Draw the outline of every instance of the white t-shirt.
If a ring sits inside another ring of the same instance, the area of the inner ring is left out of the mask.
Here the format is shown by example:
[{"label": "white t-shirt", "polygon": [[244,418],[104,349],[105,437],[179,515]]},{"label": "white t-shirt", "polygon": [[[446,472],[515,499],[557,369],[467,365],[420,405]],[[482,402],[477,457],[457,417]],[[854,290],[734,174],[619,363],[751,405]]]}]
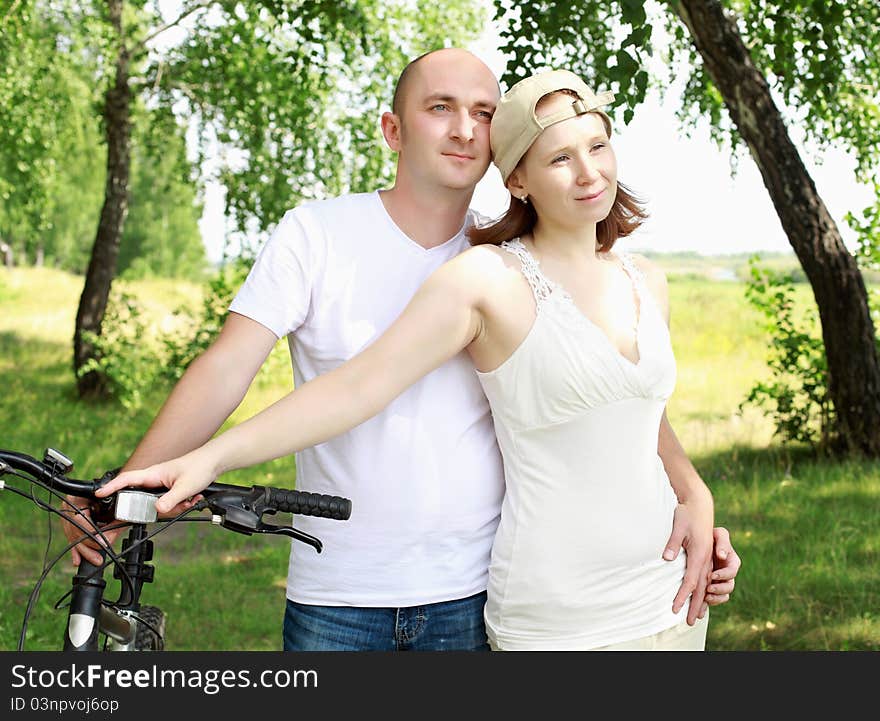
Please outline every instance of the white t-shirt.
[{"label": "white t-shirt", "polygon": [[[352,498],[351,520],[343,522],[295,515],[294,526],[323,540],[323,554],[296,541],[292,542],[287,591],[288,598],[305,604],[402,607],[462,598],[486,589],[491,548],[503,498],[503,471],[489,407],[469,357],[464,351],[413,385],[376,416],[348,432],[296,454],[297,489]],[[469,247],[464,231],[478,216],[470,210],[464,227],[446,243],[427,251],[403,233],[389,216],[377,192],[307,203],[285,213],[229,309],[263,324],[280,338],[288,335],[296,386],[335,368],[369,345],[392,324],[424,281],[438,266]]]}]

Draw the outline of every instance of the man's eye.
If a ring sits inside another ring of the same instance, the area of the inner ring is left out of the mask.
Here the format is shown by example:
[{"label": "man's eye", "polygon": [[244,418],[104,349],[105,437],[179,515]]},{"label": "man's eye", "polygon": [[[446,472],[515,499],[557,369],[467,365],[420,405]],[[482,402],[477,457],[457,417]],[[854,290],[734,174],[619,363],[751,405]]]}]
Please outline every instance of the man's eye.
[{"label": "man's eye", "polygon": [[488,111],[480,111],[476,114],[480,117],[489,120],[493,119],[492,118],[492,113]]},{"label": "man's eye", "polygon": [[600,150],[605,148],[606,147],[606,143],[597,143],[592,146],[591,145],[591,150]]},{"label": "man's eye", "polygon": [[436,104],[429,109],[434,110],[438,110],[442,111],[450,109],[448,108],[450,107],[446,104]]}]

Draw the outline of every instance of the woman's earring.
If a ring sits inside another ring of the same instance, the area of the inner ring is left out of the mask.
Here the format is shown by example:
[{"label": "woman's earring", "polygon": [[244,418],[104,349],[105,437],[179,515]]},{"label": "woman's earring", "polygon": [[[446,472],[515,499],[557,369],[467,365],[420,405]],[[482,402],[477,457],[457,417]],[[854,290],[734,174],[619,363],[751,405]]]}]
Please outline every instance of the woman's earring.
[{"label": "woman's earring", "polygon": [[527,204],[528,202],[528,195],[526,194],[519,198],[520,200],[523,204]]}]

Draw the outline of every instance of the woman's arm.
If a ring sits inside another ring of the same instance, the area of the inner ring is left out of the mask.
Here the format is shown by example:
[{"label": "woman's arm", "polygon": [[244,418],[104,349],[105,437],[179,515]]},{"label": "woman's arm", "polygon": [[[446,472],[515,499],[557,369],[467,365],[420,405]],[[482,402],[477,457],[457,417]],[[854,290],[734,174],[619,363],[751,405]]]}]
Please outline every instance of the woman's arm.
[{"label": "woman's arm", "polygon": [[222,473],[290,454],[325,441],[358,425],[379,412],[408,387],[463,349],[482,331],[481,302],[485,287],[479,255],[469,251],[443,265],[428,278],[393,325],[369,347],[339,367],[304,384],[265,410],[183,456],[139,471],[123,473],[106,485],[98,495],[107,495],[125,486],[164,486],[170,489],[157,504],[157,510],[163,511],[198,493]]},{"label": "woman's arm", "polygon": [[[663,553],[663,558],[670,561],[675,559],[683,547],[687,552],[686,572],[680,588],[673,601],[673,611],[677,612],[690,596],[691,601],[687,621],[692,625],[705,614],[707,607],[705,599],[712,569],[714,510],[712,495],[688,457],[672,428],[664,409],[658,436],[658,452],[678,501],[671,534]],[[666,275],[660,268],[641,256],[636,256],[636,263],[645,275],[646,283],[668,326],[670,321],[670,311]]]},{"label": "woman's arm", "polygon": [[691,598],[687,621],[692,625],[707,612],[706,595],[712,569],[714,506],[711,493],[691,463],[668,421],[664,410],[659,433],[658,452],[678,500],[672,531],[662,556],[667,560],[674,560],[682,547],[687,551],[685,578],[673,602],[673,611],[678,611],[687,599]]},{"label": "woman's arm", "polygon": [[[714,508],[711,493],[697,472],[677,438],[664,411],[658,442],[658,452],[667,471],[672,486],[683,507],[687,506],[688,512],[677,516],[667,549],[671,561],[676,557],[686,538],[688,524],[693,521],[700,527],[706,527],[706,518],[714,518]],[[699,612],[699,617],[703,617],[710,606],[719,605],[728,601],[735,585],[735,578],[741,566],[741,560],[730,542],[729,532],[723,527],[715,527],[713,531],[712,574],[710,582],[706,589],[705,601]],[[668,299],[668,287],[664,273],[644,258],[637,256],[637,263],[645,274],[650,290],[657,300],[668,326],[670,321],[670,311]],[[690,557],[688,563],[691,568]]]}]

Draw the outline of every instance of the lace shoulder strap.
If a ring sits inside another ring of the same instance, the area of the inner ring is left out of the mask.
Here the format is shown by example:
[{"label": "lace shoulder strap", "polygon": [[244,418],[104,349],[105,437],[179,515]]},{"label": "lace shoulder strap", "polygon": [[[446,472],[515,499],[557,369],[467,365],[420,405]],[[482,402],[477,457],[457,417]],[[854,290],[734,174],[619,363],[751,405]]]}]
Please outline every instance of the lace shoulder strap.
[{"label": "lace shoulder strap", "polygon": [[520,261],[523,274],[532,289],[538,307],[548,299],[552,292],[553,288],[551,284],[542,274],[538,263],[519,238],[501,242],[500,247],[516,256]]},{"label": "lace shoulder strap", "polygon": [[644,295],[643,291],[645,287],[646,278],[643,272],[636,263],[631,254],[623,252],[615,253],[620,260],[622,265],[627,274],[630,278],[640,298]]}]

